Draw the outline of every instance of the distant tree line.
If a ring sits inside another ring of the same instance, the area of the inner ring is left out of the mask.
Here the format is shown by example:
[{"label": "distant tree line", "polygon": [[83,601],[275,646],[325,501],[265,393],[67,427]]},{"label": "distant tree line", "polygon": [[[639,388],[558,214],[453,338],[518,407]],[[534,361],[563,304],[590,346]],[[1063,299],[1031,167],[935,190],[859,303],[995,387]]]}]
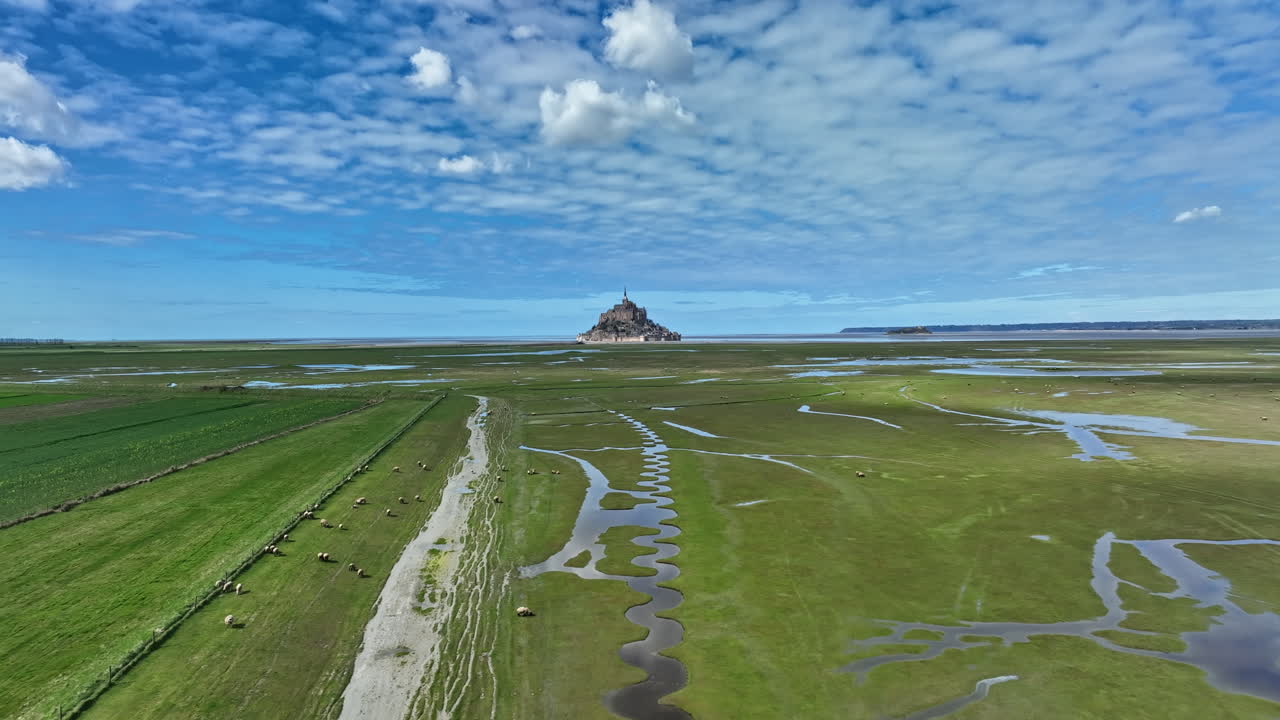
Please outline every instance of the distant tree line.
[{"label": "distant tree line", "polygon": [[66,344],[64,339],[60,338],[48,338],[44,339],[34,338],[0,338],[0,345],[61,345]]},{"label": "distant tree line", "polygon": [[[931,325],[930,329],[936,332],[999,332],[1022,331],[1085,330],[1233,330],[1280,329],[1280,319],[1258,320],[1233,319],[1229,320],[1194,320],[1082,322],[1004,324]],[[884,332],[896,329],[891,327],[852,327],[842,329],[841,333],[867,333]]]}]

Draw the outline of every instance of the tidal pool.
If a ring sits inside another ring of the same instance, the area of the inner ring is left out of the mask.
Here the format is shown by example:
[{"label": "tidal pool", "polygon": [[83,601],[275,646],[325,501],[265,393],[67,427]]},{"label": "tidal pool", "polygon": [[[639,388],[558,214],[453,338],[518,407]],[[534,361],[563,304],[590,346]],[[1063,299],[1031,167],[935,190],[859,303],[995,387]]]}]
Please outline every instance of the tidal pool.
[{"label": "tidal pool", "polygon": [[252,381],[242,384],[247,388],[272,389],[309,389],[313,390],[334,389],[361,387],[375,385],[392,385],[411,386],[434,383],[453,382],[454,379],[440,378],[438,379],[415,379],[371,381],[344,383],[300,384],[291,384],[269,381]]},{"label": "tidal pool", "polygon": [[711,438],[722,438],[724,437],[691,427],[667,421],[661,421],[665,424],[670,426],[699,436]]},{"label": "tidal pool", "polygon": [[[669,495],[667,447],[656,433],[638,420],[616,411],[609,411],[634,427],[644,440],[641,448],[600,448],[593,450],[639,450],[646,462],[640,485],[645,490],[624,490],[611,487],[607,476],[592,464],[570,453],[587,450],[558,451],[521,446],[525,450],[559,456],[577,463],[588,477],[589,485],[569,539],[561,549],[541,563],[520,568],[521,577],[532,577],[545,572],[569,572],[588,580],[616,580],[626,582],[630,588],[648,596],[650,600],[625,611],[627,620],[648,630],[644,639],[624,644],[618,654],[623,661],[648,673],[646,680],[605,694],[604,703],[612,713],[634,720],[690,720],[690,715],[680,708],[660,702],[661,698],[685,686],[688,672],[680,661],[660,653],[682,641],[683,627],[676,621],[656,615],[679,606],[684,597],[676,590],[660,586],[679,576],[678,566],[666,561],[679,554],[679,547],[668,540],[680,534],[678,527],[662,522],[676,518]],[[598,570],[597,563],[604,558],[605,547],[598,539],[607,529],[626,526],[641,526],[658,532],[634,538],[633,543],[656,551],[633,559],[631,564],[657,571],[654,575],[641,577],[609,575]],[[611,492],[625,493],[643,502],[626,510],[603,510],[600,499]],[[566,562],[586,551],[590,558],[584,567],[567,566]]]},{"label": "tidal pool", "polygon": [[866,420],[900,430],[903,429],[901,426],[873,417],[848,414],[827,412],[817,411],[810,409],[810,406],[806,404],[798,408],[798,412],[807,414],[824,415]]},{"label": "tidal pool", "polygon": [[362,365],[341,363],[333,364],[301,364],[296,367],[316,371],[304,373],[310,375],[346,372],[362,372],[385,371],[412,369],[416,367],[415,365],[382,365],[376,364]]},{"label": "tidal pool", "polygon": [[852,376],[864,374],[864,371],[840,371],[818,370],[810,370],[801,372],[789,373],[789,377],[795,378],[804,377],[824,377],[847,376]]},{"label": "tidal pool", "polygon": [[[1093,545],[1090,586],[1106,611],[1097,618],[1048,623],[962,621],[954,625],[888,620],[873,621],[890,630],[889,634],[853,641],[851,650],[880,645],[909,645],[922,647],[924,652],[887,654],[855,660],[839,669],[862,678],[879,667],[904,662],[925,662],[949,650],[963,651],[974,647],[989,647],[993,639],[1006,645],[1025,642],[1042,635],[1063,635],[1086,639],[1107,650],[1181,663],[1201,669],[1211,685],[1228,692],[1246,694],[1280,703],[1280,666],[1276,662],[1276,648],[1280,646],[1280,616],[1269,611],[1249,613],[1236,604],[1229,580],[1190,559],[1180,547],[1191,544],[1230,546],[1280,546],[1280,541],[1265,539],[1206,540],[1184,539],[1124,540],[1107,531]],[[1118,590],[1122,583],[1152,596],[1170,600],[1192,598],[1203,610],[1207,629],[1189,629],[1176,635],[1187,645],[1183,652],[1167,652],[1123,645],[1097,633],[1105,631],[1138,637],[1169,636],[1122,626],[1132,611],[1126,609]],[[1113,547],[1122,544],[1131,545],[1164,576],[1174,581],[1176,587],[1170,592],[1152,592],[1115,574],[1109,567]],[[920,629],[940,636],[936,640],[905,636]]]},{"label": "tidal pool", "polygon": [[1030,376],[1085,377],[1128,377],[1162,375],[1162,372],[1155,370],[1137,370],[1127,369],[1105,370],[1072,369],[1052,370],[1048,369],[992,366],[974,367],[963,368],[949,368],[930,370],[934,373],[944,374],[1017,377]]}]

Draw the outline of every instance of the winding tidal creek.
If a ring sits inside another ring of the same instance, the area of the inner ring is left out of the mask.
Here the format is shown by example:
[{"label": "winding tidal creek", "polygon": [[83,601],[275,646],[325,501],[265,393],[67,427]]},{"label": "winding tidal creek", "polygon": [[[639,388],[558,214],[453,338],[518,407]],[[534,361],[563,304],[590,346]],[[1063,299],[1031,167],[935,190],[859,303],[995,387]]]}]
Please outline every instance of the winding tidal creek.
[{"label": "winding tidal creek", "polygon": [[[656,616],[678,606],[684,598],[678,591],[660,586],[680,575],[677,566],[667,561],[679,553],[679,547],[669,540],[681,532],[677,527],[663,522],[677,517],[669,496],[667,447],[657,434],[638,420],[618,412],[612,413],[632,426],[644,438],[640,452],[645,462],[639,491],[613,488],[604,473],[587,461],[563,451],[525,447],[521,449],[564,457],[580,465],[590,482],[569,541],[546,561],[520,569],[521,577],[533,577],[546,572],[569,572],[588,580],[616,580],[626,582],[630,588],[648,596],[649,600],[626,611],[627,620],[649,631],[644,639],[623,645],[618,652],[623,662],[648,672],[647,680],[606,693],[603,704],[613,713],[634,720],[675,720],[692,718],[685,710],[659,702],[663,697],[685,686],[688,672],[681,662],[659,653],[682,642],[683,626],[673,620]],[[635,566],[657,570],[655,575],[640,577],[605,574],[596,568],[605,555],[605,547],[599,538],[609,528],[637,526],[654,530],[658,533],[634,538],[633,543],[657,551],[631,560]],[[603,510],[600,500],[610,492],[626,493],[642,503],[626,510]],[[583,568],[565,564],[585,551],[591,557]]]}]

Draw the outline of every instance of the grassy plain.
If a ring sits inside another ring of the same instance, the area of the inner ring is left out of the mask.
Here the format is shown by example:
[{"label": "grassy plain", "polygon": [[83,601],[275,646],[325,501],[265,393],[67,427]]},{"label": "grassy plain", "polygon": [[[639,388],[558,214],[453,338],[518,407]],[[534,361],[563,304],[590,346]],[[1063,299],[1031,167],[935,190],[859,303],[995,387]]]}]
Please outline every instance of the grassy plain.
[{"label": "grassy plain", "polygon": [[[454,394],[435,407],[372,464],[325,503],[318,513],[336,527],[323,529],[318,522],[305,522],[292,532],[281,557],[263,557],[237,579],[250,591],[244,595],[224,595],[197,612],[84,714],[89,718],[236,718],[336,717],[349,671],[381,587],[404,545],[415,535],[439,499],[444,479],[466,442],[465,421],[476,401]],[[245,627],[229,632],[221,622],[226,614],[235,614]],[[359,579],[345,567],[353,561],[369,575]],[[335,563],[316,563],[316,552],[331,552]],[[400,505],[396,498],[422,495],[423,501]],[[370,504],[357,509],[350,506],[358,496],[367,496]],[[417,469],[419,459],[433,468],[430,472]],[[392,507],[395,517],[384,517],[382,509]],[[202,678],[198,685],[184,681],[193,676]]]},{"label": "grassy plain", "polygon": [[0,439],[0,523],[125,482],[140,479],[182,463],[268,435],[336,415],[359,406],[356,400],[333,398],[300,399],[180,397],[10,425]]},{"label": "grassy plain", "polygon": [[[571,531],[587,483],[575,462],[518,450],[521,445],[570,451],[598,466],[620,490],[636,490],[642,463],[637,450],[581,451],[639,446],[639,435],[606,410],[625,412],[657,431],[667,445],[681,575],[673,582],[685,601],[669,614],[685,626],[685,640],[668,653],[687,664],[690,685],[666,699],[700,717],[903,718],[966,695],[984,678],[1018,675],[954,715],[965,718],[1273,718],[1280,704],[1214,687],[1198,667],[1115,651],[1070,634],[1038,634],[1026,642],[950,650],[931,659],[882,665],[861,679],[840,669],[857,658],[920,648],[857,645],[887,631],[884,621],[925,622],[954,628],[973,621],[1050,623],[1098,618],[1105,610],[1090,584],[1093,547],[1106,531],[1126,540],[1280,538],[1280,503],[1275,502],[1280,447],[1100,433],[1133,457],[1080,462],[1076,446],[1064,432],[1035,432],[934,410],[918,400],[961,412],[1009,418],[1040,410],[1161,417],[1198,426],[1196,434],[1280,441],[1280,359],[1277,339],[1180,341],[898,342],[884,344],[694,345],[655,347],[258,348],[247,346],[0,352],[0,378],[31,380],[22,368],[86,375],[95,367],[220,370],[211,374],[73,379],[58,392],[153,392],[158,386],[260,380],[289,384],[340,383],[332,391],[262,390],[253,397],[420,397],[438,387],[492,397],[493,461],[506,465],[501,505],[484,504],[499,537],[482,570],[497,578],[480,634],[460,626],[446,633],[447,654],[461,667],[488,651],[494,679],[451,691],[444,677],[427,678],[423,697],[449,696],[458,717],[603,718],[602,694],[642,678],[617,658],[617,647],[644,634],[621,614],[643,598],[618,581],[588,581],[560,572],[523,579],[516,569],[543,560],[561,547]],[[1120,595],[1132,613],[1122,627],[1156,634],[1107,633],[1117,644],[1178,651],[1185,633],[1213,627],[1218,610],[1124,586]],[[1274,547],[1182,546],[1187,556],[1231,582],[1249,613],[1274,613],[1280,598]],[[223,662],[228,680],[197,699],[198,706],[258,716],[291,695],[273,689],[248,703],[234,693],[263,655],[247,660],[221,643],[201,657],[208,668]],[[1105,371],[1099,377],[950,375],[913,359],[925,355],[978,359],[988,366]],[[1129,547],[1120,545],[1109,568],[1154,593],[1177,585]],[[34,696],[41,683],[5,686],[11,664],[22,659],[41,673],[49,660],[0,646],[0,700]],[[102,698],[102,710],[128,708],[168,676],[143,664],[135,690],[125,682]],[[339,652],[326,664],[309,666],[307,703],[335,692],[347,669]],[[395,370],[311,376],[300,364],[409,365]],[[50,624],[46,600],[33,595],[5,624]],[[78,627],[64,636],[84,659],[103,653],[101,636]],[[369,608],[362,598],[335,595],[344,630]],[[624,529],[608,539],[612,567],[638,549]],[[273,605],[271,625],[317,616]],[[292,657],[294,637],[270,630],[278,657]],[[177,686],[147,707],[156,713],[185,696]],[[299,673],[272,665],[265,684],[297,680]],[[101,594],[103,588],[71,573],[64,585]],[[813,368],[830,362],[813,358],[881,359],[875,363]],[[417,378],[449,382],[405,386],[359,383]],[[125,533],[109,552],[122,553],[140,540]],[[235,638],[200,626],[189,638]],[[59,564],[59,558],[41,557],[23,573]],[[0,530],[0,553],[24,547],[8,537]],[[791,377],[814,369],[864,374]],[[0,588],[0,608],[12,608],[13,587]],[[535,618],[514,618],[516,604],[535,608]],[[720,436],[706,437],[666,425],[665,420]],[[1137,368],[1161,374],[1126,378],[1119,372]],[[627,507],[629,500],[613,494],[608,507]]]},{"label": "grassy plain", "polygon": [[77,507],[0,531],[0,556],[6,558],[0,592],[0,626],[9,630],[0,638],[0,657],[5,658],[0,680],[0,717],[47,717],[120,658],[257,548],[267,544],[274,532],[420,409],[422,401],[393,401],[363,411]]}]

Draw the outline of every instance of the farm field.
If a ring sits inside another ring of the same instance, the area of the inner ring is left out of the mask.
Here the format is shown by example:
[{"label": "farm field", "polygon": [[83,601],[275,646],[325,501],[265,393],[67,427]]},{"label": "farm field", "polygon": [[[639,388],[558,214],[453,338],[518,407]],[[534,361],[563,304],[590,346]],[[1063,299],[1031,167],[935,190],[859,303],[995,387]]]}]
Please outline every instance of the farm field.
[{"label": "farm field", "polygon": [[[83,715],[88,718],[166,718],[239,717],[243,718],[324,717],[338,704],[361,634],[383,582],[400,551],[438,501],[444,477],[458,458],[465,441],[464,421],[476,404],[471,398],[453,394],[431,410],[362,473],[326,502],[319,513],[333,525],[346,525],[344,530],[322,528],[318,521],[305,522],[292,532],[281,557],[265,557],[238,578],[248,589],[247,595],[224,595],[196,613]],[[232,613],[245,624],[243,629],[230,633],[222,625],[223,616]],[[345,566],[356,561],[369,575],[358,579]],[[331,552],[335,563],[316,563],[316,552]],[[424,501],[398,505],[397,497],[421,495]],[[356,509],[349,506],[359,497],[367,495],[370,505]],[[197,689],[184,681],[193,675],[203,678]],[[433,470],[420,472],[415,463],[423,459]],[[396,517],[383,517],[384,507],[394,508]]]},{"label": "farm field", "polygon": [[[431,612],[442,612],[440,661],[430,666],[406,711],[409,717],[693,718],[1274,718],[1279,712],[1280,501],[1280,339],[1247,340],[826,343],[822,344],[312,348],[198,346],[0,353],[0,379],[68,378],[47,388],[0,384],[0,393],[135,394],[146,402],[93,412],[125,412],[164,402],[267,403],[386,401],[381,405],[85,505],[0,531],[0,553],[22,559],[0,591],[0,623],[57,633],[65,652],[44,656],[28,635],[0,642],[0,715],[46,716],[75,666],[86,668],[82,682],[135,644],[152,621],[129,609],[144,601],[165,617],[218,576],[211,553],[192,540],[160,563],[159,531],[188,533],[247,493],[292,512],[380,441],[437,392],[449,396],[333,501],[338,522],[363,517],[344,499],[369,483],[408,481],[386,471],[419,448],[446,458],[460,451],[462,423],[479,395],[488,399],[485,431],[497,502],[475,502],[466,534],[430,560],[456,567],[457,582]],[[372,522],[358,532],[299,528],[299,547],[336,536],[376,572],[362,583],[317,564],[268,557],[243,574],[249,595],[223,597],[195,614],[90,707],[91,717],[276,717],[287,706],[308,717],[336,717],[362,626],[396,554],[441,498],[442,461],[402,525]],[[180,481],[200,511],[171,509],[161,490]],[[227,554],[248,533],[206,529]],[[247,610],[245,627],[230,631],[217,623],[233,607]],[[198,391],[213,379],[251,387],[231,395]],[[202,669],[200,686],[183,686],[179,657]],[[63,606],[73,596],[90,596],[84,623]],[[103,369],[119,372],[216,371],[208,374],[105,376]],[[105,619],[136,634],[112,646]],[[110,582],[112,568],[158,586]],[[86,547],[107,569],[78,567]],[[179,595],[166,607],[155,591]]]},{"label": "farm field", "polygon": [[167,468],[294,427],[305,425],[359,407],[356,401],[334,398],[260,400],[187,397],[139,402],[131,405],[9,425],[0,440],[0,523],[120,484],[145,478]]},{"label": "farm field", "polygon": [[320,425],[89,503],[0,531],[0,552],[5,553],[5,581],[0,589],[0,625],[11,629],[0,641],[5,670],[0,675],[0,717],[46,717],[67,704],[112,665],[257,548],[264,546],[281,526],[354,467],[357,462],[422,408],[423,401],[390,401],[330,423]]}]

